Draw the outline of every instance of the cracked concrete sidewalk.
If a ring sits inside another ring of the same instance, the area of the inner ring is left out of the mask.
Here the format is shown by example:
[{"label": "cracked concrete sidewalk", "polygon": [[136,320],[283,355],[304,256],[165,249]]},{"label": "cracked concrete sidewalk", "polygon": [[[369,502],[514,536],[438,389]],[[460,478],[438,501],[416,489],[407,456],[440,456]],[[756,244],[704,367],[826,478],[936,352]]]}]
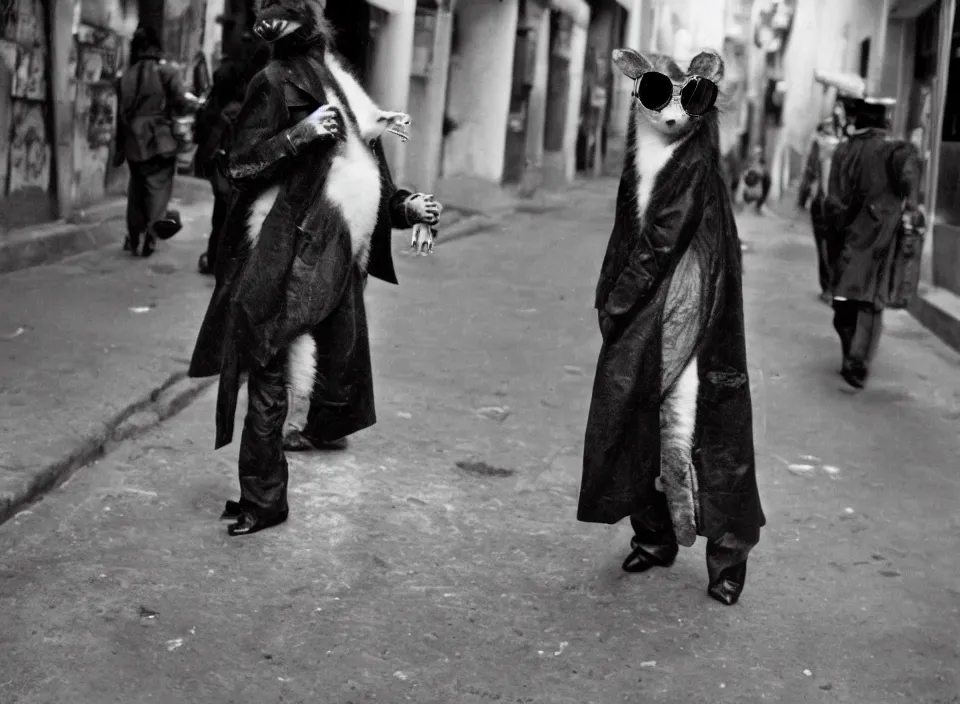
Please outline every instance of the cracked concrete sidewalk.
[{"label": "cracked concrete sidewalk", "polygon": [[[213,200],[207,182],[179,175],[172,207],[181,211],[185,229],[148,259],[133,258],[120,250],[124,232],[123,212],[112,205],[111,216],[98,219],[96,244],[112,243],[51,264],[0,274],[0,524],[10,518],[17,510],[105,452],[114,443],[141,433],[178,412],[216,379],[186,379],[189,357],[213,287],[213,279],[197,275],[196,262],[206,245]],[[523,206],[515,197],[497,194],[498,189],[455,187],[441,198],[446,207],[438,236],[437,246],[495,226],[498,219]],[[401,252],[410,232],[395,233],[395,251]],[[489,202],[495,194],[497,207],[484,209],[478,193]]]}]

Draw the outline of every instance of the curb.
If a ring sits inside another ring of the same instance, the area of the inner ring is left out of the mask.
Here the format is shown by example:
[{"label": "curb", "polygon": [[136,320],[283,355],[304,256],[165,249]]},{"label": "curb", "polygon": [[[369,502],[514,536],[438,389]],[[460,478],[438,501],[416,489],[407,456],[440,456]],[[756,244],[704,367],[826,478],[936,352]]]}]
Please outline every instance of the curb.
[{"label": "curb", "polygon": [[216,377],[200,379],[188,378],[186,371],[179,371],[171,375],[166,381],[126,407],[77,444],[73,450],[63,457],[40,468],[28,478],[11,494],[0,496],[0,524],[4,523],[27,505],[43,498],[44,494],[62,484],[75,472],[103,456],[119,443],[144,433],[183,410],[198,396],[217,381]]},{"label": "curb", "polygon": [[[68,220],[61,220],[12,230],[4,235],[0,244],[0,274],[18,271],[28,268],[58,263],[67,257],[122,243],[125,228],[126,196],[121,194],[110,194],[97,203],[76,210]],[[178,175],[175,181],[173,197],[189,205],[204,199],[210,188],[207,182],[194,177]]]}]

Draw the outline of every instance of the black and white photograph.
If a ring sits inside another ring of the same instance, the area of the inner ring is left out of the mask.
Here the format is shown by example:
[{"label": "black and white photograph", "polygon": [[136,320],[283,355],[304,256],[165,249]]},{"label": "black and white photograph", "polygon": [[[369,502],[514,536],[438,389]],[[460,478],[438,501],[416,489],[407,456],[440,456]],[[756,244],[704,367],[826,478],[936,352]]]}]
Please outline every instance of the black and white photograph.
[{"label": "black and white photograph", "polygon": [[0,704],[805,704],[960,704],[960,2],[956,0],[0,0]]}]

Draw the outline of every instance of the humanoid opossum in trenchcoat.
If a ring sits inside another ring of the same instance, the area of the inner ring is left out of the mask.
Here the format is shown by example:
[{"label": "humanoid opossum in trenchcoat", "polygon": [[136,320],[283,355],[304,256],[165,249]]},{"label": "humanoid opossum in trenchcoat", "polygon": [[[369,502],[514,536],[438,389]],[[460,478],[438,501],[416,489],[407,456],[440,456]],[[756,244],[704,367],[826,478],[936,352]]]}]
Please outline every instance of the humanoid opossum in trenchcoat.
[{"label": "humanoid opossum in trenchcoat", "polygon": [[[383,114],[328,48],[328,37],[319,3],[303,0],[298,3],[276,3],[263,9],[257,19],[271,30],[284,27],[291,9],[303,11],[296,21],[302,29],[273,42],[274,58],[252,81],[239,116],[226,170],[238,189],[223,228],[216,270],[216,287],[200,332],[190,368],[191,377],[220,375],[216,423],[216,448],[231,443],[241,374],[247,371],[249,402],[239,451],[240,502],[228,501],[224,517],[237,519],[229,533],[248,534],[283,521],[287,516],[287,464],[283,449],[283,425],[288,409],[288,383],[324,393],[325,384],[337,386],[339,402],[323,425],[330,437],[341,437],[375,424],[371,362],[363,295],[366,274],[397,284],[390,247],[391,221],[402,219],[403,201],[410,194],[396,191],[377,139],[388,125]],[[306,119],[324,104],[338,108],[339,128],[317,137]]]},{"label": "humanoid opossum in trenchcoat", "polygon": [[[636,157],[639,130],[647,129],[637,106],[628,128],[628,151],[617,200],[615,220],[595,294],[603,337],[587,424],[578,520],[612,524],[630,516],[636,532],[634,562],[644,557],[643,567],[672,564],[678,544],[690,546],[698,535],[708,538],[708,570],[714,588],[727,567],[745,570],[746,553],[756,544],[765,521],[756,482],[750,385],[747,366],[741,279],[741,253],[728,190],[721,173],[716,109],[697,119],[693,131],[679,142],[655,181],[641,226],[638,213],[638,175]],[[626,49],[615,53],[615,60],[633,80],[655,70],[667,74],[677,86],[692,76],[722,77],[721,57],[708,52],[695,58],[686,74],[668,57],[653,55],[649,58]]]}]

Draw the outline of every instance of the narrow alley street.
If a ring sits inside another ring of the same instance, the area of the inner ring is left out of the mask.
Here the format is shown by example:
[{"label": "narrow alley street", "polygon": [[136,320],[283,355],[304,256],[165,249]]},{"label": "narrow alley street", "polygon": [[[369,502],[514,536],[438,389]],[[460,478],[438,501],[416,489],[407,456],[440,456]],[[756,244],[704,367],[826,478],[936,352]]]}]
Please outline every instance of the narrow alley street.
[{"label": "narrow alley street", "polygon": [[[555,704],[808,702],[958,704],[960,695],[960,358],[904,312],[890,312],[870,386],[852,394],[839,376],[840,354],[828,307],[817,300],[815,253],[807,225],[746,213],[738,217],[747,244],[744,280],[760,487],[768,522],[752,559],[740,604],[727,608],[708,598],[702,538],[670,568],[633,576],[620,570],[632,534],[627,522],[608,527],[575,521],[583,436],[600,337],[592,305],[594,286],[613,218],[616,181],[605,179],[572,191],[564,207],[541,213],[518,213],[485,232],[445,243],[441,234],[434,257],[407,256],[405,238],[394,239],[399,288],[373,280],[367,290],[379,421],[342,451],[290,456],[291,514],[287,524],[252,536],[232,539],[218,518],[225,499],[237,498],[237,443],[213,452],[215,386],[150,433],[127,441],[0,526],[0,704],[220,704],[248,702],[473,704],[483,702]],[[189,283],[207,222],[199,214],[158,260],[178,267],[152,330],[157,357],[188,355],[209,293],[209,282]],[[57,421],[36,428],[55,444],[63,427]],[[103,255],[94,251],[68,265],[84,267]]]}]

